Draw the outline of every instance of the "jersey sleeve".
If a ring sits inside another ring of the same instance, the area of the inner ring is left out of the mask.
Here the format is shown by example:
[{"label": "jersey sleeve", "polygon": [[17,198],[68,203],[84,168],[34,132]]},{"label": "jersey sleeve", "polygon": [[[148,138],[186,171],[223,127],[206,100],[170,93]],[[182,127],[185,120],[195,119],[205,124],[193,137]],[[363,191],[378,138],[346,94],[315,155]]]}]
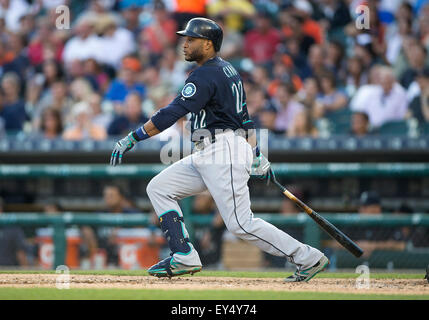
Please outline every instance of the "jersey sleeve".
[{"label": "jersey sleeve", "polygon": [[176,97],[175,102],[179,104],[189,111],[193,113],[197,113],[204,108],[211,98],[214,91],[214,87],[206,76],[201,76],[201,72],[197,73],[195,70],[189,77],[186,82],[180,94]]}]

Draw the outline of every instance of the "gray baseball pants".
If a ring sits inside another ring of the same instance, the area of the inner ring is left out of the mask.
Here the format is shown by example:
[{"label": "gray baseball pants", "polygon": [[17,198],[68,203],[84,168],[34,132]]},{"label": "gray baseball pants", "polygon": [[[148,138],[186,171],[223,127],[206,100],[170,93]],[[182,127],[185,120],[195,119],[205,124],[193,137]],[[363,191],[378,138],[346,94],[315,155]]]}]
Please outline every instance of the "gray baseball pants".
[{"label": "gray baseball pants", "polygon": [[[251,147],[244,138],[231,131],[216,135],[216,140],[213,144],[206,138],[203,143],[203,147],[165,169],[152,179],[147,187],[147,193],[157,215],[160,216],[167,211],[176,210],[180,216],[184,215],[176,201],[208,190],[213,198],[228,230],[238,237],[252,243],[265,252],[277,256],[282,256],[300,268],[308,268],[317,263],[323,255],[320,251],[300,242],[281,230],[269,223],[252,215],[248,183],[253,156]],[[185,255],[176,252],[173,256],[175,261],[187,265],[201,265],[201,261],[195,248],[190,244],[192,250]],[[184,235],[188,237],[185,225],[181,222]]]}]

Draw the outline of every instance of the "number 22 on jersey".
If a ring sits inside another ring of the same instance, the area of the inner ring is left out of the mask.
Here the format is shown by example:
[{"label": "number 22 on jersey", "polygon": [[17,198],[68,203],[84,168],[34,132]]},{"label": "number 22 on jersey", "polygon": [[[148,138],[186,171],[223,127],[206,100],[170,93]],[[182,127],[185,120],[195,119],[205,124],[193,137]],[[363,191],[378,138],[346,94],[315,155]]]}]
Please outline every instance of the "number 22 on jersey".
[{"label": "number 22 on jersey", "polygon": [[206,126],[206,112],[203,108],[198,114],[193,114],[194,119],[193,123],[194,127],[193,129],[195,130],[203,128],[207,127]]}]

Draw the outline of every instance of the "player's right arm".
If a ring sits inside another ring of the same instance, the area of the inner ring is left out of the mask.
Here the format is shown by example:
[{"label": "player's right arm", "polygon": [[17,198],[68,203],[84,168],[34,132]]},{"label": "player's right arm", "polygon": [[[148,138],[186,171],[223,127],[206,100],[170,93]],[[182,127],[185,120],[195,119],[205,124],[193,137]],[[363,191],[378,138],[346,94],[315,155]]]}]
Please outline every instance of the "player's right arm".
[{"label": "player's right arm", "polygon": [[137,142],[147,139],[163,131],[171,126],[178,120],[190,112],[199,112],[206,104],[212,94],[212,89],[205,76],[203,77],[200,72],[194,72],[187,80],[182,92],[167,106],[159,110],[142,126],[129,134],[116,143],[110,159],[110,165],[115,166],[122,163],[122,158],[125,153],[132,149]]},{"label": "player's right arm", "polygon": [[265,179],[266,178],[269,182],[270,163],[266,157],[260,152],[259,147],[257,143],[256,130],[255,126],[249,115],[247,108],[246,99],[246,95],[243,91],[243,101],[241,117],[242,119],[242,125],[243,129],[247,132],[247,141],[252,148],[253,154],[253,161],[250,174],[253,176],[257,176]]},{"label": "player's right arm", "polygon": [[157,112],[142,126],[136,130],[131,132],[125,137],[120,140],[116,143],[110,159],[110,165],[115,166],[122,163],[122,158],[124,154],[130,150],[140,141],[145,140],[161,132],[174,124],[177,120],[186,115],[190,111],[173,102],[166,107],[161,109]]}]

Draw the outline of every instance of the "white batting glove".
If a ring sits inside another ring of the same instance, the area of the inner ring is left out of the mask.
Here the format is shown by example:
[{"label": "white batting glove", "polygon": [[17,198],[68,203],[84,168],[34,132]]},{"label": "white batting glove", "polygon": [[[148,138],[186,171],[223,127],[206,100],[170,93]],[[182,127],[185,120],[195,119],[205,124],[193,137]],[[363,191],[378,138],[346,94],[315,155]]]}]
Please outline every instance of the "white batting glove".
[{"label": "white batting glove", "polygon": [[251,169],[250,175],[254,176],[258,176],[262,178],[264,178],[268,172],[270,168],[270,163],[266,157],[261,153],[258,155],[260,156],[254,157]]}]

